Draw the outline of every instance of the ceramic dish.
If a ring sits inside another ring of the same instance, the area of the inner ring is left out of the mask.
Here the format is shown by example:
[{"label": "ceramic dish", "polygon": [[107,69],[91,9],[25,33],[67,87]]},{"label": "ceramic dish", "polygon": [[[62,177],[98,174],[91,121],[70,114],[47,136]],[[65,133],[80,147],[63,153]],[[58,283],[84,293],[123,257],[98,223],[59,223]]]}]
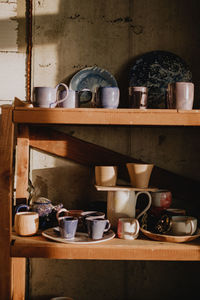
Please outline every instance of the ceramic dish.
[{"label": "ceramic dish", "polygon": [[170,52],[162,51],[152,51],[138,57],[131,68],[130,73],[129,86],[144,86],[148,88],[148,108],[166,108],[166,91],[168,83],[175,82],[190,82],[192,79],[192,74],[188,67],[182,58]]},{"label": "ceramic dish", "polygon": [[111,230],[110,230],[106,233],[104,233],[104,235],[102,239],[97,240],[93,240],[90,238],[88,238],[88,234],[87,233],[77,232],[74,239],[72,240],[67,240],[63,238],[60,237],[59,229],[58,227],[54,227],[46,230],[42,232],[42,235],[46,238],[59,242],[71,244],[91,244],[104,242],[112,239],[115,237],[115,233]]},{"label": "ceramic dish", "polygon": [[[95,92],[96,88],[101,87],[109,86],[116,87],[118,86],[117,82],[113,75],[110,74],[107,70],[99,68],[100,67],[89,67],[81,70],[74,75],[71,80],[68,88],[79,92],[83,90],[90,90],[91,92]],[[80,98],[80,104],[89,102],[91,99],[91,93],[90,93],[86,91]]]},{"label": "ceramic dish", "polygon": [[200,237],[200,230],[199,227],[194,235],[177,236],[161,234],[152,233],[152,232],[145,230],[141,228],[140,229],[140,230],[144,235],[153,240],[164,242],[172,242],[179,243],[191,241]]}]

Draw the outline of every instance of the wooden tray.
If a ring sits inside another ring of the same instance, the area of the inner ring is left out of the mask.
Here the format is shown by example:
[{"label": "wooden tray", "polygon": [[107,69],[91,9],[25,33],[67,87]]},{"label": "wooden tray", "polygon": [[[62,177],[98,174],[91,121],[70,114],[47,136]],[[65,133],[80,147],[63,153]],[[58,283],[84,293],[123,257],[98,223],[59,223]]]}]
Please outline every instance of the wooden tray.
[{"label": "wooden tray", "polygon": [[152,233],[152,232],[145,230],[142,228],[140,228],[140,230],[144,235],[153,240],[164,242],[170,242],[179,243],[191,241],[200,237],[200,230],[199,227],[194,235],[177,236],[169,235],[168,235]]}]

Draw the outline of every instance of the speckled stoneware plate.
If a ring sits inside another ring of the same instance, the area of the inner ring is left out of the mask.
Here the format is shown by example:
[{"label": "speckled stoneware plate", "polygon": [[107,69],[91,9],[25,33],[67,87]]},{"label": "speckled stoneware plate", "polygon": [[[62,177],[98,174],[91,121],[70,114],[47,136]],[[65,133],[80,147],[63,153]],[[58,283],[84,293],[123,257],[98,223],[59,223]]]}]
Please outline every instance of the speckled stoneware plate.
[{"label": "speckled stoneware plate", "polygon": [[148,89],[148,108],[166,108],[166,91],[168,83],[175,82],[191,82],[192,78],[192,74],[184,60],[175,54],[165,51],[153,51],[145,54],[137,58],[130,70],[129,86],[146,86]]},{"label": "speckled stoneware plate", "polygon": [[194,235],[177,236],[171,235],[159,234],[153,233],[149,231],[145,230],[142,228],[140,228],[140,230],[144,235],[153,240],[164,242],[170,242],[179,243],[191,241],[200,237],[200,229],[198,228]]},{"label": "speckled stoneware plate", "polygon": [[112,239],[115,237],[115,233],[111,230],[110,230],[106,233],[104,233],[104,235],[102,239],[96,240],[92,240],[92,239],[88,237],[87,233],[77,232],[74,239],[68,240],[60,237],[59,228],[57,227],[53,227],[55,228],[50,228],[42,232],[42,234],[45,238],[58,242],[74,244],[82,244],[101,243]]},{"label": "speckled stoneware plate", "polygon": [[[81,70],[74,75],[71,80],[68,88],[77,91],[81,91],[85,89],[87,89],[91,91],[91,92],[95,92],[96,88],[101,87],[109,86],[116,87],[118,86],[117,82],[113,75],[108,72],[107,70],[99,68],[100,67],[89,67]],[[80,106],[82,102],[85,103],[91,100],[91,93],[88,93],[86,91],[82,97],[80,97]]]}]

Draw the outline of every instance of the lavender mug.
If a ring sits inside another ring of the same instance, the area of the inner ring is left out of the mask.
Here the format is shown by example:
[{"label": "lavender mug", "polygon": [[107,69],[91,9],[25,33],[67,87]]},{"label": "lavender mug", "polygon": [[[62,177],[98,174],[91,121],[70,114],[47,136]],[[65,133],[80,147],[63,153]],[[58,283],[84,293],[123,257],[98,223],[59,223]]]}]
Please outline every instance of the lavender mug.
[{"label": "lavender mug", "polygon": [[[59,103],[63,102],[67,99],[68,95],[68,87],[67,85],[63,83],[59,83],[55,88],[49,87],[34,87],[33,96],[33,105],[36,107],[48,108],[52,108],[56,107]],[[66,93],[64,97],[60,99],[59,95],[58,90],[61,86],[63,86]]]}]

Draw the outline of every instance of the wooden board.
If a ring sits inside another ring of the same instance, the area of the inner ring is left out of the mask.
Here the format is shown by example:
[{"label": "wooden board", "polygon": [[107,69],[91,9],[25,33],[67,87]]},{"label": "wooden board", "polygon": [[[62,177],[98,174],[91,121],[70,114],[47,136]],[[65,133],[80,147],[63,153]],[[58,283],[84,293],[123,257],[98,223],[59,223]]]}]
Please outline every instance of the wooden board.
[{"label": "wooden board", "polygon": [[200,261],[200,239],[186,243],[169,243],[153,241],[146,239],[140,238],[133,241],[123,240],[115,237],[113,240],[103,243],[86,245],[80,245],[59,243],[50,241],[41,236],[29,237],[20,237],[13,234],[13,240],[11,248],[11,255],[14,257],[36,257],[58,259],[87,259],[91,260],[95,259],[102,260],[170,260],[178,260],[183,261],[187,260],[196,261]]},{"label": "wooden board", "polygon": [[12,279],[11,260],[10,256],[11,222],[12,193],[13,165],[13,149],[14,131],[14,127],[12,121],[12,111],[11,107],[7,106],[8,107],[2,107],[2,115],[0,133],[1,131],[0,140],[0,203],[1,207],[0,228],[0,245],[1,249],[0,262],[1,269],[0,276],[0,299],[4,300],[11,299],[11,283]]},{"label": "wooden board", "polygon": [[78,108],[72,109],[54,108],[30,108],[16,107],[13,112],[13,118],[14,122],[21,123],[50,124],[87,124],[110,125],[148,125],[171,126],[200,126],[200,110],[182,111],[173,110],[169,109],[149,109],[145,110],[133,109],[124,109]]},{"label": "wooden board", "polygon": [[136,188],[129,186],[131,187],[127,186],[101,186],[95,185],[96,190],[99,191],[113,191],[126,190],[130,190],[140,192],[141,190],[141,192],[145,191],[154,192],[158,190],[158,188],[148,187],[150,188]]}]

